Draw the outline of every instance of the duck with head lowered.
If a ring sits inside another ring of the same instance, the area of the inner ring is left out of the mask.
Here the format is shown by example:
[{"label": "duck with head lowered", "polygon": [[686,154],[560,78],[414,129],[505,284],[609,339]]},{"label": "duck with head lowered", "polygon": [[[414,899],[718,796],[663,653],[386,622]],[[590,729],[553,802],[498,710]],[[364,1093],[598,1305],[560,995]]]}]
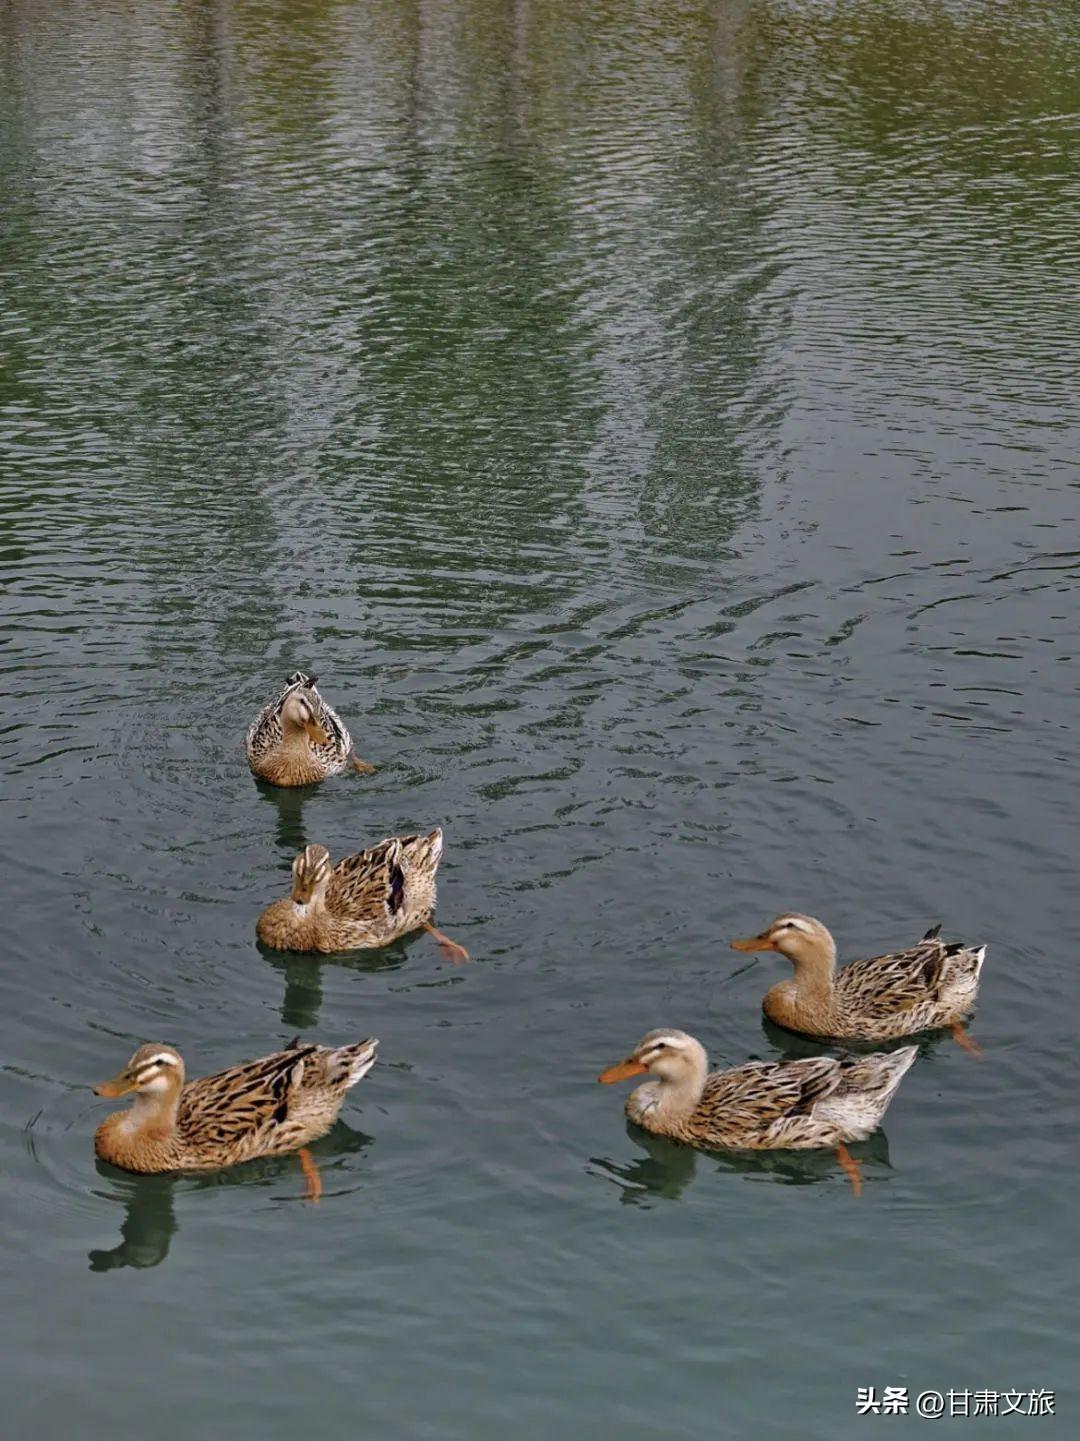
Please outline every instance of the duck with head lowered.
[{"label": "duck with head lowered", "polygon": [[317,690],[315,678],[297,670],[289,676],[282,691],[262,708],[246,732],[245,749],[250,770],[258,777],[282,788],[314,784],[351,766],[360,773],[373,773],[375,767],[357,757],[353,751],[351,737],[340,717]]},{"label": "duck with head lowered", "polygon": [[293,884],[290,895],[271,903],[257,919],[257,936],[271,949],[324,953],[356,949],[377,949],[419,928],[429,932],[449,959],[455,962],[468,960],[468,952],[430,924],[436,901],[436,874],[443,848],[443,833],[438,827],[429,834],[392,837],[367,850],[348,856],[334,866],[325,845],[308,845],[292,863]]},{"label": "duck with head lowered", "polygon": [[833,1148],[857,1195],[862,1188],[859,1166],[846,1143],[865,1139],[876,1129],[902,1079],[918,1054],[915,1046],[889,1052],[837,1058],[822,1056],[783,1062],[754,1061],[725,1071],[709,1071],[707,1053],[699,1041],[681,1030],[661,1029],[649,1031],[623,1061],[606,1069],[597,1079],[606,1084],[648,1073],[651,1078],[632,1092],[625,1105],[626,1115],[645,1130],[701,1149],[742,1150]]},{"label": "duck with head lowered", "polygon": [[791,912],[780,915],[758,936],[731,942],[732,948],[743,952],[777,951],[791,961],[795,973],[770,989],[763,1000],[764,1014],[777,1025],[812,1036],[878,1042],[899,1038],[932,1028],[950,1027],[958,1042],[976,1055],[980,1048],[967,1036],[961,1024],[975,1004],[986,947],[942,942],[936,925],[912,948],[853,962],[837,970],[835,940],[824,925],[810,916]]}]

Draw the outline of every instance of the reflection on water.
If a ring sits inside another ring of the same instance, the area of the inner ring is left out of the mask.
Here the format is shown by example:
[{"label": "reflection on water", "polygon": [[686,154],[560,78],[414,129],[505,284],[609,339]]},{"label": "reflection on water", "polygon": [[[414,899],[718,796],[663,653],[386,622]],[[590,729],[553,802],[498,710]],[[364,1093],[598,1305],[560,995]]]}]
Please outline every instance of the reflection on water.
[{"label": "reflection on water", "polygon": [[275,813],[274,825],[278,847],[287,861],[282,868],[284,872],[297,854],[304,850],[309,843],[304,821],[304,806],[316,787],[295,787],[285,788],[273,786],[263,780],[253,777],[253,783],[261,797],[274,807]]},{"label": "reflection on water", "polygon": [[[821,1182],[831,1182],[847,1190],[851,1185],[839,1167],[834,1152],[829,1149],[805,1151],[713,1153],[718,1170],[767,1178],[792,1186],[812,1185]],[[884,1178],[879,1171],[892,1169],[887,1136],[883,1129],[879,1129],[864,1141],[852,1143],[848,1148],[853,1158],[861,1164],[864,1186]]]},{"label": "reflection on water", "polygon": [[589,1162],[591,1174],[601,1174],[618,1188],[620,1203],[626,1205],[644,1205],[657,1198],[678,1200],[695,1176],[699,1154],[695,1149],[655,1136],[627,1122],[627,1135],[648,1153],[645,1158],[636,1158],[626,1163],[595,1157]]},{"label": "reflection on water", "polygon": [[[920,1058],[931,1057],[943,1047],[949,1052],[958,1047],[949,1029],[928,1030],[889,1040],[863,1041],[848,1038],[834,1043],[819,1041],[799,1033],[788,1031],[772,1022],[762,1012],[761,1019],[761,1030],[769,1044],[769,1058],[791,1060],[822,1054],[822,1050],[830,1047],[837,1054],[851,1053],[886,1052],[902,1049],[912,1044],[917,1044]],[[755,1056],[751,1059],[765,1059],[765,1056]]]},{"label": "reflection on water", "polygon": [[[274,951],[257,941],[258,951],[269,964],[283,975],[284,987],[280,1010],[281,1025],[286,1029],[307,1031],[319,1024],[323,993],[324,968],[331,967],[367,974],[397,971],[404,966],[411,948],[419,938],[412,935],[378,951],[359,951],[312,955],[303,953]],[[438,955],[429,943],[422,947],[423,953]]]},{"label": "reflection on water", "polygon": [[174,1200],[175,1179],[167,1176],[133,1177],[118,1173],[115,1168],[99,1160],[96,1164],[98,1174],[112,1181],[111,1199],[121,1200],[125,1213],[119,1244],[110,1249],[94,1249],[89,1252],[90,1270],[100,1272],[126,1267],[145,1268],[159,1265],[168,1255],[171,1241],[177,1229]]},{"label": "reflection on water", "polygon": [[[621,1162],[594,1157],[589,1161],[590,1174],[600,1174],[618,1188],[620,1202],[625,1205],[647,1205],[656,1199],[679,1200],[690,1183],[697,1178],[699,1166],[706,1171],[713,1164],[718,1171],[774,1180],[789,1185],[807,1185],[830,1181],[848,1186],[847,1178],[841,1173],[832,1150],[786,1151],[704,1152],[648,1133],[627,1120],[626,1129],[632,1141],[647,1152],[647,1157]],[[891,1169],[887,1137],[881,1128],[864,1141],[850,1145],[850,1154],[863,1165],[863,1182],[881,1179],[878,1168]]]},{"label": "reflection on water", "polygon": [[[276,1199],[298,1199],[306,1203],[299,1162],[295,1156],[256,1159],[224,1171],[180,1179],[173,1175],[131,1175],[97,1158],[95,1164],[98,1175],[111,1183],[105,1199],[121,1203],[124,1209],[120,1243],[110,1249],[92,1249],[88,1254],[90,1271],[101,1272],[127,1267],[143,1269],[157,1266],[166,1259],[179,1226],[176,1214],[177,1191],[186,1196],[201,1190],[275,1183]],[[352,1194],[356,1188],[335,1186],[336,1161],[345,1156],[360,1154],[375,1139],[338,1119],[328,1135],[308,1146],[323,1176],[324,1200]],[[276,1184],[282,1176],[296,1175],[296,1195],[288,1198],[284,1187]]]},{"label": "reflection on water", "polygon": [[[538,1441],[618,1430],[621,1437],[853,1436],[855,1385],[897,1378],[993,1385],[1068,1375],[1078,1197],[1056,1163],[1074,1124],[1077,969],[1063,960],[1080,838],[1076,795],[1078,200],[1080,6],[973,0],[196,0],[8,0],[0,9],[0,804],[5,846],[0,1226],[7,1242],[8,1430],[104,1438],[153,1430],[240,1441],[375,1431]],[[990,943],[973,1062],[947,1037],[928,1036],[887,1117],[894,1170],[872,1140],[859,1205],[831,1158],[726,1158],[646,1145],[593,1083],[592,1064],[662,1021],[700,1035],[719,1066],[819,1049],[761,1024],[760,1001],[776,972],[734,965],[726,940],[783,906],[827,915],[856,955],[938,920]],[[147,1038],[167,1039],[206,1072],[285,1043],[297,1030],[329,1043],[378,1033],[385,1057],[348,1102],[380,1144],[357,1163],[364,1187],[306,1208],[296,1162],[221,1186],[100,1180],[90,1157],[94,1113],[57,1121],[69,1098]],[[253,926],[305,841],[344,855],[378,838],[444,824],[442,916],[469,929],[473,966],[449,968],[428,943],[330,960],[259,953]],[[294,794],[261,791],[242,759],[244,727],[296,666],[316,672],[379,772]],[[84,1270],[104,1219],[124,1257],[128,1201],[132,1258],[172,1257],[102,1284]],[[665,1302],[683,1325],[678,1366],[655,1332]]]},{"label": "reflection on water", "polygon": [[322,959],[290,953],[272,952],[260,944],[260,951],[268,962],[283,974],[284,984],[280,1013],[282,1025],[303,1032],[317,1026],[323,998],[322,975]]}]

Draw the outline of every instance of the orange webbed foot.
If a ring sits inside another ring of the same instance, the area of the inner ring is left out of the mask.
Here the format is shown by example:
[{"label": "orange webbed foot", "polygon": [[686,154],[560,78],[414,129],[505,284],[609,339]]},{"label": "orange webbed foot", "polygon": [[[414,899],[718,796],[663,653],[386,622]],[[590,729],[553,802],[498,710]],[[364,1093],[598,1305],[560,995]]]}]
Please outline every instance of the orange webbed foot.
[{"label": "orange webbed foot", "polygon": [[313,1203],[317,1203],[322,1195],[323,1189],[321,1175],[313,1156],[308,1148],[304,1147],[300,1149],[298,1153],[307,1183],[305,1199]]},{"label": "orange webbed foot", "polygon": [[423,929],[429,933],[436,942],[444,956],[456,965],[470,960],[468,951],[429,923],[423,923]]},{"label": "orange webbed foot", "polygon": [[862,1175],[860,1163],[852,1156],[846,1145],[841,1144],[836,1147],[836,1153],[839,1164],[849,1178],[855,1196],[860,1197],[862,1190]]},{"label": "orange webbed foot", "polygon": [[982,1049],[967,1033],[959,1021],[952,1023],[951,1029],[954,1040],[964,1049],[977,1059],[981,1060],[983,1054]]},{"label": "orange webbed foot", "polygon": [[374,765],[359,758],[354,752],[350,757],[351,764],[357,773],[366,775],[375,773],[377,769]]}]

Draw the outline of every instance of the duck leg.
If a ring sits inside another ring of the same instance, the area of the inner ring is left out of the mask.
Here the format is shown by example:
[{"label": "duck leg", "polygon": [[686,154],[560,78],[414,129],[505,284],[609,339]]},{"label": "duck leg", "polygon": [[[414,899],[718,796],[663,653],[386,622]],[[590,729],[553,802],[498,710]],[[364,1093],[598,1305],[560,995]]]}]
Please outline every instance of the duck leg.
[{"label": "duck leg", "polygon": [[978,1059],[982,1059],[982,1048],[968,1035],[960,1021],[953,1021],[951,1028],[953,1037],[960,1046]]},{"label": "duck leg", "polygon": [[375,773],[377,769],[374,765],[359,758],[353,750],[350,755],[350,761],[355,771],[360,774],[371,774]]},{"label": "duck leg", "polygon": [[846,1145],[842,1143],[836,1147],[836,1153],[839,1164],[849,1178],[855,1196],[860,1197],[862,1188],[862,1176],[860,1164],[851,1154]]},{"label": "duck leg", "polygon": [[469,960],[469,954],[465,948],[456,943],[428,922],[423,922],[420,927],[430,934],[446,957],[456,965]]},{"label": "duck leg", "polygon": [[323,1191],[323,1186],[320,1173],[313,1156],[306,1146],[299,1150],[298,1154],[307,1182],[306,1199],[314,1203],[318,1203]]}]

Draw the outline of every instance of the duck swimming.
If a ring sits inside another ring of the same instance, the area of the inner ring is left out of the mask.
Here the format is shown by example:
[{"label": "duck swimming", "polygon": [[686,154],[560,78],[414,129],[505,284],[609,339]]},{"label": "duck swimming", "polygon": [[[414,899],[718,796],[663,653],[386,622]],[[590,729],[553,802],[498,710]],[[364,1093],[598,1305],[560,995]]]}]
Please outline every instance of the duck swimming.
[{"label": "duck swimming", "polygon": [[940,926],[933,927],[914,947],[836,967],[836,943],[822,922],[796,912],[781,914],[758,936],[730,942],[733,949],[746,952],[778,951],[793,963],[794,975],[770,989],[763,1000],[764,1013],[779,1026],[816,1037],[884,1041],[939,1027],[950,1027],[956,1040],[975,1055],[981,1050],[967,1035],[961,1023],[975,1004],[986,947],[940,941]]},{"label": "duck swimming", "polygon": [[419,928],[430,933],[448,958],[455,962],[468,960],[468,952],[433,926],[430,921],[436,903],[436,874],[443,848],[443,833],[438,827],[429,834],[388,838],[369,849],[349,856],[333,866],[326,846],[310,845],[292,861],[293,883],[290,896],[273,902],[261,914],[256,926],[259,939],[272,949],[324,953],[346,950],[380,948]]},{"label": "duck swimming", "polygon": [[324,1135],[335,1121],[348,1089],[357,1084],[373,1066],[379,1042],[374,1037],[336,1049],[300,1041],[299,1036],[285,1050],[186,1083],[183,1058],[175,1048],[160,1044],[141,1045],[118,1075],[94,1088],[97,1095],[112,1098],[135,1093],[133,1106],[107,1116],[95,1133],[95,1152],[104,1160],[129,1171],[144,1173],[200,1171],[219,1169],[256,1158],[299,1151],[308,1181],[308,1199],[318,1200],[322,1187],[315,1164],[305,1146]]},{"label": "duck swimming", "polygon": [[360,773],[374,773],[375,767],[355,756],[349,732],[335,710],[326,702],[317,689],[315,679],[300,671],[291,673],[279,695],[263,707],[247,731],[245,739],[246,756],[252,773],[276,786],[291,787],[316,783],[351,766]]},{"label": "duck swimming", "polygon": [[655,1078],[634,1089],[624,1106],[628,1117],[647,1131],[702,1149],[743,1150],[833,1148],[857,1195],[861,1194],[861,1171],[846,1143],[866,1139],[878,1126],[901,1080],[918,1054],[915,1045],[890,1052],[840,1058],[821,1056],[787,1062],[752,1062],[724,1071],[709,1071],[707,1053],[699,1041],[683,1031],[662,1028],[648,1032],[624,1060],[600,1073],[599,1082],[611,1083],[646,1073]]}]

